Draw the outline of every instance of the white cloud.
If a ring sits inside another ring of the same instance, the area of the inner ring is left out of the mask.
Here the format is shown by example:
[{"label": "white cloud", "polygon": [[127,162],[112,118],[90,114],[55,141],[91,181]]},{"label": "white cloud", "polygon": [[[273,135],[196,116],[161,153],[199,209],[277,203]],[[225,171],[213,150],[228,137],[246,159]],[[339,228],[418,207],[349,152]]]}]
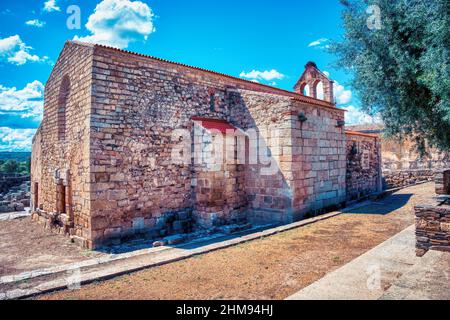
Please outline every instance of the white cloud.
[{"label": "white cloud", "polygon": [[270,81],[277,79],[280,80],[284,78],[286,76],[274,69],[273,68],[272,70],[268,71],[262,71],[252,70],[251,72],[245,73],[243,70],[240,75],[241,78],[245,78],[249,79],[253,81],[257,81],[261,80]]},{"label": "white cloud", "polygon": [[15,129],[7,127],[0,127],[0,151],[31,151],[32,139],[37,129]]},{"label": "white cloud", "polygon": [[345,117],[346,124],[350,125],[363,124],[367,124],[382,123],[381,117],[378,115],[372,116],[366,113],[365,113],[358,108],[352,105],[350,105],[344,108],[347,110]]},{"label": "white cloud", "polygon": [[47,12],[60,11],[61,11],[60,7],[56,5],[56,0],[49,0],[44,3],[44,7],[43,10]]},{"label": "white cloud", "polygon": [[[321,38],[319,39],[314,41],[310,43],[309,43],[308,47],[313,47],[320,46],[325,43],[329,41],[329,39],[325,38]],[[325,47],[327,47],[326,45]]]},{"label": "white cloud", "polygon": [[9,9],[4,9],[6,10],[0,11],[0,15],[9,15],[13,12]]},{"label": "white cloud", "polygon": [[352,91],[350,90],[346,90],[344,86],[341,85],[337,82],[335,82],[334,85],[334,94],[337,104],[340,105],[349,103],[352,99]]},{"label": "white cloud", "polygon": [[43,21],[37,19],[33,19],[33,20],[26,21],[25,24],[29,26],[37,27],[38,28],[42,28],[46,23]]},{"label": "white cloud", "polygon": [[9,88],[0,85],[0,114],[12,114],[20,117],[21,118],[32,118],[38,120],[42,120],[43,107],[44,85],[36,80],[28,84],[21,90],[17,90],[15,87]]},{"label": "white cloud", "polygon": [[42,58],[36,55],[31,54],[30,52],[33,48],[25,44],[21,39],[19,35],[15,35],[7,38],[0,39],[0,58],[2,59],[6,58],[8,62],[18,65],[22,65],[29,61],[36,62],[40,62],[45,61],[49,58],[45,56]]},{"label": "white cloud", "polygon": [[[337,105],[341,105],[350,103],[352,99],[353,95],[351,90],[346,89],[343,85],[341,85],[336,81],[334,81],[333,90],[334,94],[334,98],[336,101]],[[323,87],[323,83],[321,81],[317,87],[317,98],[319,99],[323,99],[324,95]],[[323,73],[326,77],[330,78],[330,73],[327,71],[323,71]]]},{"label": "white cloud", "polygon": [[153,22],[154,14],[151,8],[146,4],[140,1],[118,0],[104,0],[96,6],[93,14],[89,18],[86,27],[91,33],[91,35],[84,37],[75,36],[74,40],[86,42],[95,43],[111,46],[123,49],[128,47],[130,43],[138,41],[146,41],[149,35],[156,31]]}]

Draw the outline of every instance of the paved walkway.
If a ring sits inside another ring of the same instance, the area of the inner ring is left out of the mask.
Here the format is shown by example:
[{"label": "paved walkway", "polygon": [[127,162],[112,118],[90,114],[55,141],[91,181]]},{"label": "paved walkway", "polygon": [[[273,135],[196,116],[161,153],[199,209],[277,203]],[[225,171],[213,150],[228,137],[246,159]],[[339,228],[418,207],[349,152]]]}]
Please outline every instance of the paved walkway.
[{"label": "paved walkway", "polygon": [[0,221],[7,221],[26,217],[31,216],[30,208],[25,208],[25,210],[18,212],[14,212],[0,213]]},{"label": "paved walkway", "polygon": [[420,261],[409,270],[384,293],[380,299],[385,300],[450,300],[450,253],[434,251],[429,251]]},{"label": "paved walkway", "polygon": [[411,226],[393,237],[347,264],[291,296],[286,300],[365,300],[388,299],[450,299],[450,253],[436,252],[429,252],[422,259],[415,256],[415,226]]}]

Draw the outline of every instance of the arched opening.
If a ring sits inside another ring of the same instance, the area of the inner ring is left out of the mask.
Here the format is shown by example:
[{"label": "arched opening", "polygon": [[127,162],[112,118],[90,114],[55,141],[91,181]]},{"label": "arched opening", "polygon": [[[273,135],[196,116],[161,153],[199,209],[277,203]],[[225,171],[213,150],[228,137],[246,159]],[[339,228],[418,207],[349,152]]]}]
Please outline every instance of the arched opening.
[{"label": "arched opening", "polygon": [[57,120],[58,136],[58,140],[61,141],[65,140],[66,136],[66,119],[67,103],[70,92],[70,80],[68,76],[64,76],[63,80],[62,80],[59,92],[58,99]]},{"label": "arched opening", "polygon": [[310,96],[311,94],[310,86],[308,84],[304,83],[303,85],[302,83],[301,89],[301,93],[306,96]]},{"label": "arched opening", "polygon": [[324,100],[325,95],[324,94],[324,85],[322,81],[320,81],[316,83],[316,95],[317,99]]}]

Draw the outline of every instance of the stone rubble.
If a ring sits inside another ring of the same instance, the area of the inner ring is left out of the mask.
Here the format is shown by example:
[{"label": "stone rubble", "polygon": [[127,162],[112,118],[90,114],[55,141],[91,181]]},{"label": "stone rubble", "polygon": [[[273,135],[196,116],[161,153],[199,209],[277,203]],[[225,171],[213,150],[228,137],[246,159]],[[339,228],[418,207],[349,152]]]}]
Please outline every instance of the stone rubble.
[{"label": "stone rubble", "polygon": [[30,207],[30,183],[31,182],[27,181],[18,186],[11,187],[8,192],[0,194],[0,213],[11,212],[20,212],[25,210],[25,208]]},{"label": "stone rubble", "polygon": [[390,189],[408,186],[421,182],[432,181],[434,180],[434,171],[430,169],[407,169],[403,170],[384,170],[383,173],[384,185],[385,189]]}]

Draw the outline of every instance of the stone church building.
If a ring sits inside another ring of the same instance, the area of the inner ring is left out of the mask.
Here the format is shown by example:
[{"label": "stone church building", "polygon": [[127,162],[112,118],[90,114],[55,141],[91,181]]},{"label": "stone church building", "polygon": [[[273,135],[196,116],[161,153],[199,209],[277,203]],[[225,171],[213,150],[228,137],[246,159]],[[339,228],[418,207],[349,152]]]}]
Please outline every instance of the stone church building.
[{"label": "stone church building", "polygon": [[[46,84],[43,121],[33,140],[32,155],[32,201],[33,219],[58,232],[67,234],[87,248],[97,248],[114,240],[140,235],[156,238],[213,226],[241,223],[288,223],[344,205],[348,202],[380,190],[381,183],[379,142],[375,135],[345,131],[344,110],[336,108],[333,97],[333,83],[311,61],[291,92],[215,72],[104,46],[67,41]],[[216,155],[221,148],[225,155],[211,165],[211,155]]]}]

